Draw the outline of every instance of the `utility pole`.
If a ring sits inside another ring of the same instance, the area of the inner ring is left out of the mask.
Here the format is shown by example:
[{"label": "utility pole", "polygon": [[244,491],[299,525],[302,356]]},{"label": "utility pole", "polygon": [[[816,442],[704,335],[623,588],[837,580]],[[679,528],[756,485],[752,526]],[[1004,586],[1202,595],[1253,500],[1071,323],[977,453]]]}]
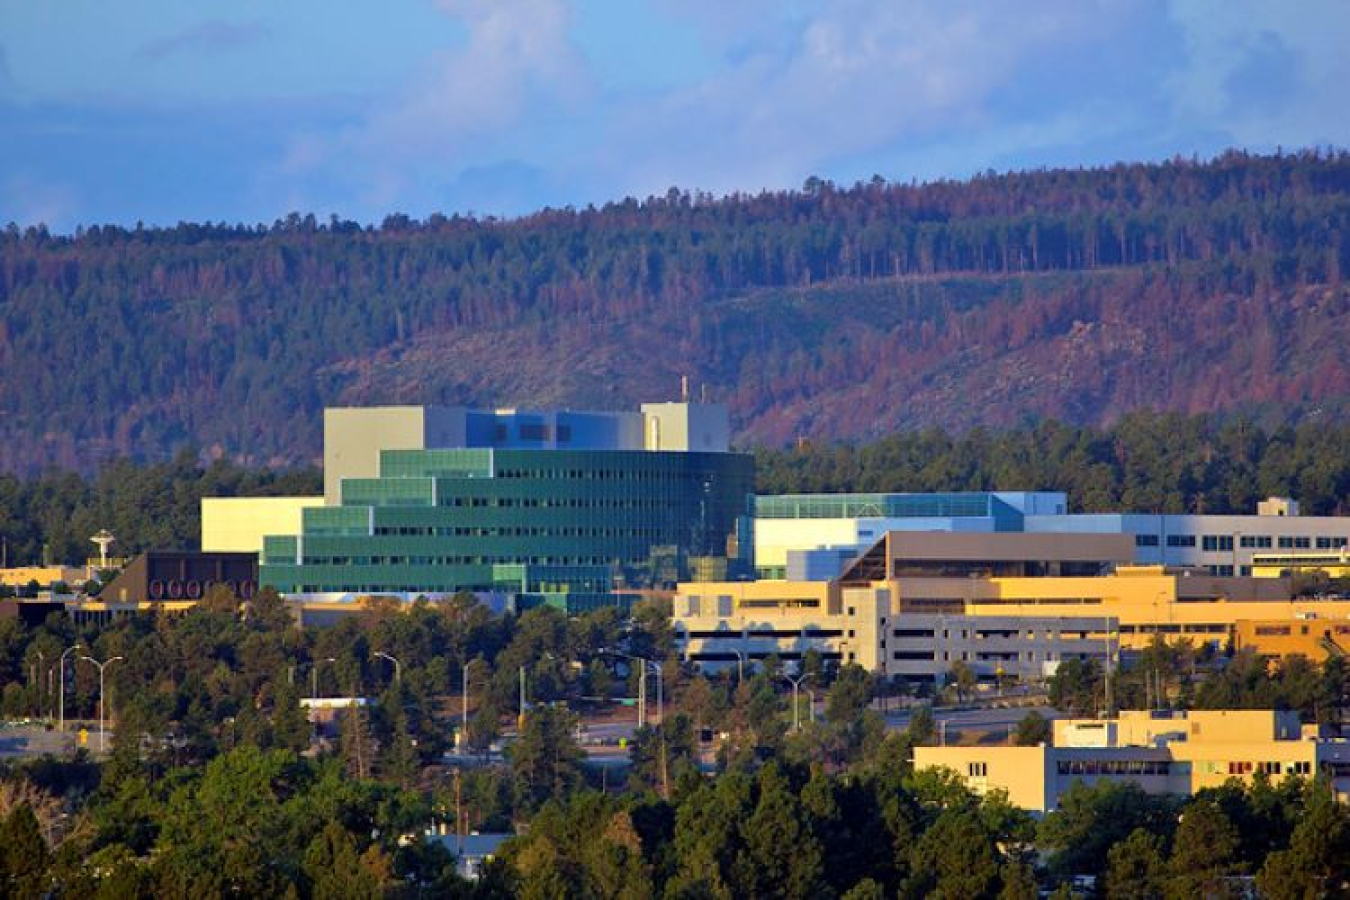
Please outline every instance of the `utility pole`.
[{"label": "utility pole", "polygon": [[105,669],[117,661],[122,660],[123,656],[115,656],[103,662],[98,661],[88,656],[79,657],[96,666],[99,672],[100,691],[99,696],[100,744],[100,753],[104,753],[106,749],[105,706]]}]

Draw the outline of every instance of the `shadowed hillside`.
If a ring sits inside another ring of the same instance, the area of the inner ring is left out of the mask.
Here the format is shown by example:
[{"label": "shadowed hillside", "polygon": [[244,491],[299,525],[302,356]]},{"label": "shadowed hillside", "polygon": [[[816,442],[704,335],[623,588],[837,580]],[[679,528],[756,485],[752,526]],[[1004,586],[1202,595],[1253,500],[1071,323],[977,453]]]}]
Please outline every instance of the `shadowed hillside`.
[{"label": "shadowed hillside", "polygon": [[255,465],[305,461],[318,455],[323,404],[401,402],[619,406],[672,396],[682,373],[730,404],[743,444],[871,437],[909,426],[1007,426],[1046,416],[1083,424],[1106,424],[1135,408],[1252,412],[1281,421],[1341,409],[1350,395],[1350,361],[1340,335],[1350,333],[1350,296],[1341,279],[1350,261],[1350,156],[1340,153],[1261,157],[1232,153],[1213,161],[990,175],[964,181],[902,186],[879,180],[845,189],[811,179],[802,191],[713,198],[682,193],[582,210],[550,210],[513,221],[390,217],[377,229],[295,215],[266,228],[187,224],[167,230],[91,228],[69,238],[10,228],[0,246],[0,469],[26,473],[50,464],[86,469],[109,457],[165,458],[187,443]]}]

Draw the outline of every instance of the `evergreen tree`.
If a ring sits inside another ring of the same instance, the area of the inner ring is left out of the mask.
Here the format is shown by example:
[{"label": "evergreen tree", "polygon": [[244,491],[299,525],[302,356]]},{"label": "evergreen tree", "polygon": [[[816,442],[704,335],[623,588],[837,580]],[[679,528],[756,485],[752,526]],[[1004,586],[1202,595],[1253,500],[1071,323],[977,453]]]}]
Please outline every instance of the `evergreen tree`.
[{"label": "evergreen tree", "polygon": [[1343,896],[1350,892],[1350,817],[1343,804],[1334,799],[1326,783],[1319,780],[1312,786],[1307,805],[1295,829],[1288,849],[1270,853],[1255,880],[1263,896],[1276,900],[1313,897]]},{"label": "evergreen tree", "polygon": [[1108,861],[1105,882],[1107,896],[1124,900],[1162,900],[1167,883],[1167,867],[1162,839],[1138,827],[1124,840],[1113,845],[1108,852]]},{"label": "evergreen tree", "polygon": [[46,892],[50,859],[50,852],[31,808],[26,802],[13,808],[0,824],[0,884],[4,885],[4,896],[18,898],[40,897]]},{"label": "evergreen tree", "polygon": [[1199,897],[1219,898],[1240,896],[1237,887],[1232,881],[1232,876],[1239,874],[1243,867],[1238,854],[1240,842],[1236,828],[1218,805],[1208,800],[1198,799],[1183,809],[1173,844],[1165,893],[1170,897],[1184,898]]}]

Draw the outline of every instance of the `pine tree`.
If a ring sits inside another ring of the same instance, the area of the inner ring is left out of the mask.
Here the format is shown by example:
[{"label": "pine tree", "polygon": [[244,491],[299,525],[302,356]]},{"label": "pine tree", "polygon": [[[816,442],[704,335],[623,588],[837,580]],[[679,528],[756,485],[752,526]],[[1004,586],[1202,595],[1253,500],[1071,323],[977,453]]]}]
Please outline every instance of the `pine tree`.
[{"label": "pine tree", "polygon": [[50,854],[32,810],[26,802],[15,807],[0,824],[0,884],[5,885],[4,896],[18,898],[39,897],[45,893],[50,861]]}]

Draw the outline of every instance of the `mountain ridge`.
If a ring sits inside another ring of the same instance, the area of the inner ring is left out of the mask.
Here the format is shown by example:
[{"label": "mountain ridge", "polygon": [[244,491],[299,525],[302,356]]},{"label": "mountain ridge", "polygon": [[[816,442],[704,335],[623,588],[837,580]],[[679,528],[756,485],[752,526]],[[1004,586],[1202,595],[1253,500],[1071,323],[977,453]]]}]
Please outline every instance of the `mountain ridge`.
[{"label": "mountain ridge", "polygon": [[1350,155],[1312,151],[1271,157],[1230,152],[1213,160],[1034,171],[915,186],[874,181],[843,188],[812,179],[805,190],[712,198],[680,192],[581,210],[547,210],[511,221],[389,216],[378,229],[296,214],[265,228],[186,223],[170,229],[89,228],[67,238],[11,227],[0,239],[0,470],[29,474],[50,464],[87,470],[114,456],[161,460],[186,444],[248,464],[287,465],[317,458],[324,404],[397,402],[620,407],[673,396],[683,374],[729,404],[740,445],[782,445],[801,439],[868,439],[897,429],[1006,427],[1042,418],[1102,426],[1135,409],[1246,413],[1280,421],[1340,411],[1350,397],[1350,359],[1335,335],[1350,333],[1350,298],[1341,276],[1350,264]]}]

